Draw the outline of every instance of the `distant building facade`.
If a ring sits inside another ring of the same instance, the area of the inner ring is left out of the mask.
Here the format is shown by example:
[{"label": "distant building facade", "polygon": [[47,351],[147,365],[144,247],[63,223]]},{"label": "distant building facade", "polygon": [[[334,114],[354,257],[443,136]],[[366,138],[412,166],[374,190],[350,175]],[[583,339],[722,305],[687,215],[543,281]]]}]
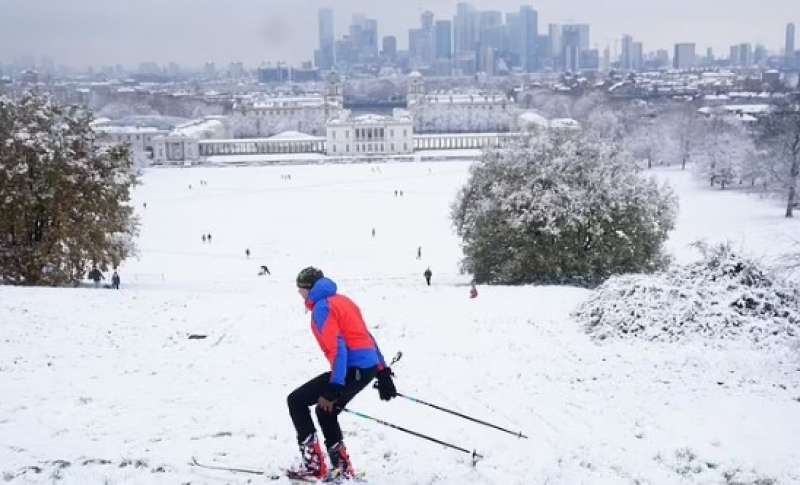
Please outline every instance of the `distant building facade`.
[{"label": "distant building facade", "polygon": [[414,137],[412,117],[406,110],[395,109],[392,116],[385,116],[370,114],[353,117],[349,111],[343,111],[339,118],[329,121],[327,125],[327,134],[326,153],[330,156],[362,156],[407,154],[414,151]]}]

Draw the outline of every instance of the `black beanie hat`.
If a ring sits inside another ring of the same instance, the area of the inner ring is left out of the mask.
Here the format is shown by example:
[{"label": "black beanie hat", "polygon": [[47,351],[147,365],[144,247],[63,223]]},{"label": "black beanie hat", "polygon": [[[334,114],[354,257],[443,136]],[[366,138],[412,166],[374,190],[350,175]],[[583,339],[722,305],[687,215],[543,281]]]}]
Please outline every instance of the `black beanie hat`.
[{"label": "black beanie hat", "polygon": [[324,277],[323,272],[319,269],[311,266],[301,270],[297,277],[297,287],[310,290],[316,282],[320,279]]}]

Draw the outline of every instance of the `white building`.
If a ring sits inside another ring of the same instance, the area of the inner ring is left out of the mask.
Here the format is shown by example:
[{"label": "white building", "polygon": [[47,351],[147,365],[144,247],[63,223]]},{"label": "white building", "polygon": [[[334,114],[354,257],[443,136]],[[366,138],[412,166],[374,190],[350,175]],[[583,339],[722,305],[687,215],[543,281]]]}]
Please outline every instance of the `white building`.
[{"label": "white building", "polygon": [[465,92],[446,92],[426,93],[424,85],[424,80],[419,72],[414,72],[409,76],[408,101],[408,109],[413,117],[415,130],[419,133],[448,132],[458,133],[503,132],[510,131],[516,119],[517,110],[513,102],[505,93],[477,91]]},{"label": "white building", "polygon": [[225,117],[212,116],[192,121],[178,126],[166,135],[153,138],[153,160],[157,163],[189,161],[197,160],[200,156],[200,141],[204,140],[228,138],[228,129],[225,123]]},{"label": "white building", "polygon": [[132,158],[135,166],[140,167],[149,165],[154,161],[155,147],[155,140],[162,136],[167,135],[170,131],[160,129],[156,127],[144,126],[116,126],[106,125],[101,122],[94,125],[94,130],[97,136],[97,142],[102,145],[116,145],[125,144],[129,145]]},{"label": "white building", "polygon": [[393,116],[365,115],[353,117],[350,112],[345,110],[339,118],[329,121],[327,125],[327,134],[326,153],[330,156],[360,156],[413,153],[414,147],[414,137],[412,116],[405,110],[395,109]]},{"label": "white building", "polygon": [[343,109],[344,100],[341,82],[337,74],[333,73],[328,77],[324,93],[313,93],[300,96],[264,95],[250,96],[240,99],[236,104],[230,117],[231,133],[234,138],[257,138],[268,137],[287,131],[296,131],[319,136],[323,136],[326,130],[326,124],[328,120],[338,117]]}]

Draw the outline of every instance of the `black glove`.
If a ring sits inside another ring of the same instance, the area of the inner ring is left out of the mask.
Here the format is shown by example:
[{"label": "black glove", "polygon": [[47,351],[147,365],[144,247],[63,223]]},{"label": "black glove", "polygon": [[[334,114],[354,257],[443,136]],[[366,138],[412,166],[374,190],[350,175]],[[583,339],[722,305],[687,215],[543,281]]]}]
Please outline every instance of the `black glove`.
[{"label": "black glove", "polygon": [[377,373],[377,387],[381,401],[382,400],[388,401],[397,396],[397,391],[393,382],[391,368],[387,366]]},{"label": "black glove", "polygon": [[339,384],[329,383],[325,391],[322,395],[322,397],[329,401],[334,402],[340,398],[344,390],[344,386]]}]

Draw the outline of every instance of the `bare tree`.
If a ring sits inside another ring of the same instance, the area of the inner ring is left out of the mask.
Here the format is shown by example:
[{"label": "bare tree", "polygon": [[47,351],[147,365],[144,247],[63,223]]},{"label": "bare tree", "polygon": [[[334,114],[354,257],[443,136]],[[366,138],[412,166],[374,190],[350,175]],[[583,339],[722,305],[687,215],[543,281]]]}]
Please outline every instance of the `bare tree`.
[{"label": "bare tree", "polygon": [[800,176],[800,105],[787,105],[781,107],[772,113],[761,122],[759,142],[767,154],[767,164],[766,168],[771,179],[778,182],[778,186],[785,190],[787,199],[786,214],[787,219],[793,217],[793,211],[798,206],[797,195],[798,176]]}]

